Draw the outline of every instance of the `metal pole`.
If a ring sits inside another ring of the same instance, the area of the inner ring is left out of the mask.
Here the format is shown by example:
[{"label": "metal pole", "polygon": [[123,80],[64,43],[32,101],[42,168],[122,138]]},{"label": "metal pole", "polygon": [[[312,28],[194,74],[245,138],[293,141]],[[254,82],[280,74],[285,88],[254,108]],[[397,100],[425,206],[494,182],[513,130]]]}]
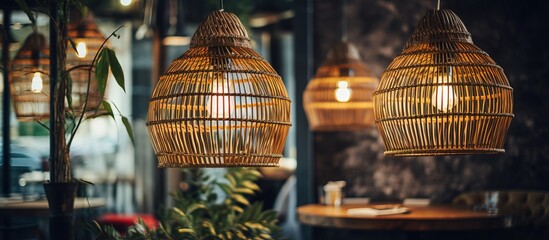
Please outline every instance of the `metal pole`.
[{"label": "metal pole", "polygon": [[[294,10],[295,12],[294,27],[295,70],[295,92],[301,93],[305,90],[308,81],[314,74],[314,53],[313,49],[314,43],[314,0],[305,0],[303,1],[294,1]],[[303,106],[303,99],[301,94],[296,94],[294,106],[298,106],[296,113],[296,121],[295,125],[297,141],[297,166],[295,175],[297,179],[296,186],[298,194],[297,199],[297,206],[309,204],[314,203],[314,185],[313,181],[314,175],[314,161],[311,143],[312,138],[305,113],[301,106]],[[308,240],[313,239],[311,227],[300,225],[301,240]]]},{"label": "metal pole", "polygon": [[7,37],[10,36],[11,16],[11,9],[7,8],[3,10],[3,21],[5,29],[5,35],[2,44],[2,64],[4,68],[3,75],[3,87],[4,85],[2,100],[2,136],[3,140],[2,151],[3,164],[2,169],[3,184],[2,189],[5,196],[9,198],[11,191],[11,174],[10,170],[11,166],[10,147],[11,143],[10,134],[10,95],[11,97],[9,79],[9,49],[10,39]]}]

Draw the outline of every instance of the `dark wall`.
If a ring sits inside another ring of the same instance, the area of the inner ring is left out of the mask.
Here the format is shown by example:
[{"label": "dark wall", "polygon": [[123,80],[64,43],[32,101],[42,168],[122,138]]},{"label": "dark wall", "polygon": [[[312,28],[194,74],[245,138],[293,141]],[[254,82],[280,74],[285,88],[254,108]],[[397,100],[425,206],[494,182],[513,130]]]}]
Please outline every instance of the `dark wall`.
[{"label": "dark wall", "polygon": [[[506,143],[506,153],[502,155],[473,155],[469,156],[405,158],[383,156],[384,147],[376,127],[353,132],[313,133],[313,156],[315,160],[315,185],[319,186],[329,180],[347,180],[346,196],[370,197],[376,200],[397,200],[409,197],[427,197],[436,202],[449,202],[459,193],[472,190],[493,189],[518,189],[549,190],[549,72],[549,48],[547,42],[549,27],[549,1],[524,1],[452,0],[442,1],[442,8],[450,8],[461,18],[472,35],[474,43],[489,54],[505,71],[515,92],[515,117],[510,127]],[[348,38],[360,48],[363,59],[378,77],[394,57],[399,54],[418,21],[428,9],[435,7],[436,0],[399,1],[395,0],[380,0],[370,1],[348,0]],[[319,66],[330,46],[341,37],[341,1],[325,0],[315,0],[315,66]]]}]

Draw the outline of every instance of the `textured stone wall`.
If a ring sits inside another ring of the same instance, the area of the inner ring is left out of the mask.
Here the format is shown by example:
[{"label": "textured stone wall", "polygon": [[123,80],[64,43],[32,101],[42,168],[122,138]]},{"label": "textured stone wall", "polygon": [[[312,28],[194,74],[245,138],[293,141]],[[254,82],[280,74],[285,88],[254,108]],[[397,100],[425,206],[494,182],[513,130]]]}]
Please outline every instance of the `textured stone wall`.
[{"label": "textured stone wall", "polygon": [[[549,1],[532,1],[442,0],[442,7],[451,9],[459,16],[472,34],[474,43],[489,54],[505,71],[515,92],[515,114],[506,142],[507,153],[500,155],[475,155],[469,156],[405,158],[383,156],[384,147],[376,127],[353,132],[314,133],[313,138],[313,156],[315,160],[315,184],[319,186],[329,180],[345,180],[349,183],[345,190],[347,196],[370,197],[376,200],[398,200],[408,197],[427,197],[436,202],[449,202],[460,192],[487,189],[518,189],[549,190],[549,48],[546,42],[549,29]],[[428,8],[435,8],[436,0],[399,1],[395,0],[348,0],[348,38],[358,46],[364,60],[378,77],[395,55],[399,54],[418,21]],[[329,0],[317,0],[315,8],[315,65],[319,66],[330,46],[341,38],[341,1]]]}]

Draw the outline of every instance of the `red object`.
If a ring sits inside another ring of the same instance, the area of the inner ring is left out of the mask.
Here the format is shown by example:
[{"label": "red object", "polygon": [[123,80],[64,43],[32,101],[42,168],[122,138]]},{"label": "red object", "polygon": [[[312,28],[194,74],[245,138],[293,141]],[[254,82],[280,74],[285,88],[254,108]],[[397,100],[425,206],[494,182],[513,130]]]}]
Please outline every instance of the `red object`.
[{"label": "red object", "polygon": [[141,218],[147,227],[154,229],[158,227],[159,223],[157,219],[153,215],[149,214],[129,214],[131,215],[124,214],[106,213],[101,216],[97,221],[101,223],[107,225],[111,225],[119,232],[124,235],[127,233],[129,227],[134,225],[138,223],[138,219]]}]

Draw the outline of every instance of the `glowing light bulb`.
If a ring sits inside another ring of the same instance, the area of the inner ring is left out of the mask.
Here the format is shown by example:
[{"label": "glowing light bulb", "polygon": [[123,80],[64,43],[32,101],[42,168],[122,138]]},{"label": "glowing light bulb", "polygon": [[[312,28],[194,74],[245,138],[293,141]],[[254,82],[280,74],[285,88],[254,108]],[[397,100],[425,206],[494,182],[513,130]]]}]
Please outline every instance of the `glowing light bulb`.
[{"label": "glowing light bulb", "polygon": [[235,101],[233,96],[223,95],[229,93],[228,84],[227,82],[223,83],[215,82],[212,86],[212,96],[207,104],[208,104],[210,112],[210,116],[213,118],[226,118],[230,117],[230,112],[235,110]]},{"label": "glowing light bulb", "polygon": [[338,85],[338,87],[335,92],[335,96],[337,101],[340,102],[348,102],[350,99],[352,91],[348,86],[349,85],[347,81],[339,81],[337,85]]},{"label": "glowing light bulb", "polygon": [[[452,86],[448,85],[438,85],[432,95],[431,100],[432,105],[438,109],[439,111],[446,112],[450,110],[455,107],[458,101],[458,97],[454,90]],[[451,69],[446,73],[440,74],[437,78],[437,83],[450,83],[453,77]]]},{"label": "glowing light bulb", "polygon": [[79,58],[83,58],[86,57],[87,53],[87,47],[85,42],[78,42],[76,46],[76,48],[77,54],[76,54]]},{"label": "glowing light bulb", "polygon": [[41,92],[43,88],[43,80],[41,76],[40,72],[35,72],[33,77],[32,79],[31,86],[31,90],[32,92],[37,93]]},{"label": "glowing light bulb", "polygon": [[120,0],[120,4],[124,6],[129,6],[132,2],[132,0]]}]

